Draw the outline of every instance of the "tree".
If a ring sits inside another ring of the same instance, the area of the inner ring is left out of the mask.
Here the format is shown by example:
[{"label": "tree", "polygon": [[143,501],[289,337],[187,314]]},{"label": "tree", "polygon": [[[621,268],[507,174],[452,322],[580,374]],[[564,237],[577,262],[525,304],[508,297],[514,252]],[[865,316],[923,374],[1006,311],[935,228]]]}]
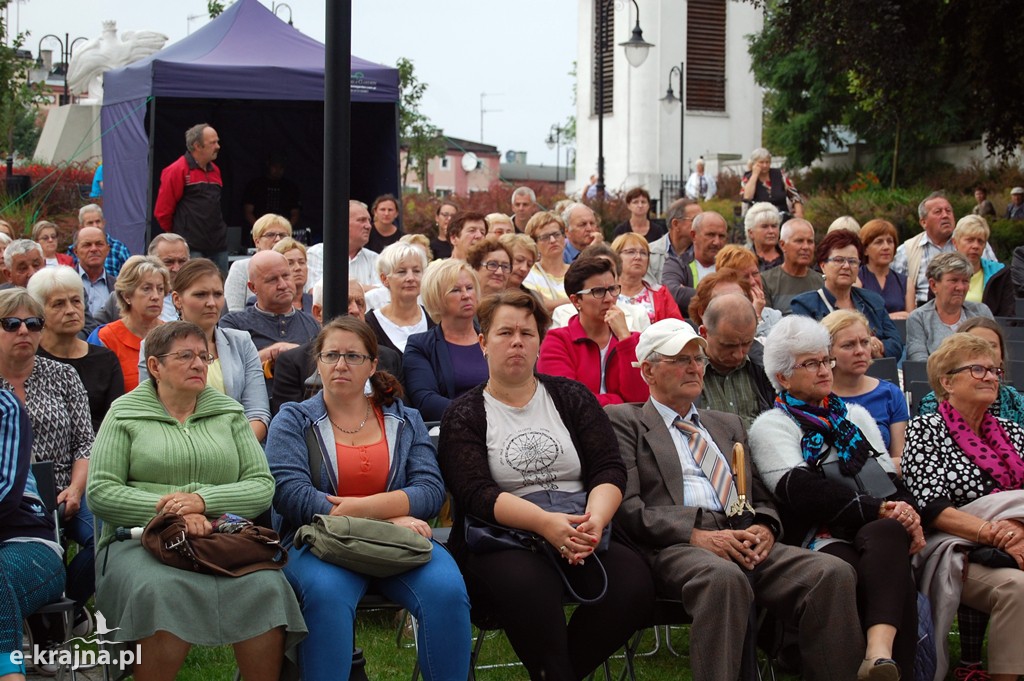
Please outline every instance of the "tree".
[{"label": "tree", "polygon": [[[34,144],[30,147],[31,135],[24,135],[25,120],[35,121],[35,105],[40,101],[41,93],[39,87],[29,82],[28,70],[32,64],[30,54],[26,56],[25,51],[21,49],[28,34],[22,33],[12,37],[10,46],[6,45],[8,37],[6,25],[4,21],[5,10],[10,0],[0,0],[0,151],[3,157],[11,157],[16,152],[24,156],[31,156],[34,152]],[[15,135],[20,126],[23,134]]]},{"label": "tree", "polygon": [[776,153],[787,155],[790,165],[805,165],[820,155],[828,141],[837,139],[841,129],[847,129],[866,142],[876,154],[875,170],[889,175],[894,185],[898,176],[913,175],[925,149],[937,144],[975,139],[984,134],[989,150],[1005,157],[1013,153],[1024,136],[1024,121],[1018,114],[1012,91],[1014,57],[1024,45],[1024,38],[1005,28],[1024,22],[1024,4],[1011,0],[974,3],[958,0],[873,0],[869,7],[846,0],[747,0],[765,9],[763,32],[750,39],[755,78],[766,90],[766,141]]},{"label": "tree", "polygon": [[427,84],[421,83],[415,75],[413,61],[400,57],[396,64],[399,71],[399,138],[408,149],[402,172],[402,182],[403,186],[407,183],[410,169],[415,166],[423,184],[423,191],[429,192],[427,169],[429,160],[442,155],[446,151],[441,129],[433,125],[428,117],[419,110],[420,103],[427,89]]}]

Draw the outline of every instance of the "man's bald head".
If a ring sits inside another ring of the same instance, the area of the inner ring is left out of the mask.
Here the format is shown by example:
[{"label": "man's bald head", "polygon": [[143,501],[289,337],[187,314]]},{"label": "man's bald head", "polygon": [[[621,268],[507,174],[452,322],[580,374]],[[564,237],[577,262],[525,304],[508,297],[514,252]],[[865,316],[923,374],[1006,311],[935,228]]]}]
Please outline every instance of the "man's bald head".
[{"label": "man's bald head", "polygon": [[256,295],[256,303],[259,309],[275,314],[284,314],[291,311],[295,290],[291,277],[291,269],[285,256],[275,251],[260,251],[253,256],[249,263],[249,289]]},{"label": "man's bald head", "polygon": [[722,320],[728,320],[738,326],[745,326],[750,325],[756,328],[757,320],[756,312],[751,302],[743,295],[739,293],[730,293],[712,298],[702,316],[702,321],[709,332],[713,333]]}]

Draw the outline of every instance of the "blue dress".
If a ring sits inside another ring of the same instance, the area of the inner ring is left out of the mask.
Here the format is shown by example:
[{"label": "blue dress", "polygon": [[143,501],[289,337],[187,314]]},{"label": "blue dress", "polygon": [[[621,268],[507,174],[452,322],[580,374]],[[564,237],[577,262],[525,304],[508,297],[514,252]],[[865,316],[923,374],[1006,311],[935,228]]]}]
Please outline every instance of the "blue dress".
[{"label": "blue dress", "polygon": [[906,399],[899,387],[886,380],[880,380],[875,389],[861,395],[844,397],[842,399],[849,403],[857,404],[865,408],[875,419],[881,432],[885,446],[889,448],[891,440],[891,426],[901,422],[905,423],[910,420]]},{"label": "blue dress", "polygon": [[890,268],[885,280],[884,287],[880,287],[874,273],[867,269],[867,265],[861,265],[859,272],[859,276],[862,288],[879,294],[883,299],[887,313],[906,311],[906,277]]}]

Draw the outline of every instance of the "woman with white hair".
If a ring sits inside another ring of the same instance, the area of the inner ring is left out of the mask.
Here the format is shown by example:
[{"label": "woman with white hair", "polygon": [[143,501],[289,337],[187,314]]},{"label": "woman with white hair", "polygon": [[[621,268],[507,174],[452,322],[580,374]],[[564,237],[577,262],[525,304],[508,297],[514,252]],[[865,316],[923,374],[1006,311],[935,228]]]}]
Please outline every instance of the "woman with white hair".
[{"label": "woman with white hair", "polygon": [[423,280],[423,298],[426,309],[437,325],[428,331],[410,336],[403,359],[406,391],[410,402],[427,421],[440,421],[451,400],[488,380],[487,362],[481,349],[475,317],[480,298],[480,286],[478,276],[469,262],[453,259],[431,266]]},{"label": "woman with white hair", "polygon": [[435,325],[419,302],[422,279],[427,266],[427,260],[422,248],[407,243],[397,242],[385,248],[379,255],[376,265],[381,282],[390,291],[390,301],[381,307],[367,312],[365,320],[374,331],[380,345],[404,354],[407,339],[412,335],[426,331]]},{"label": "woman with white hair", "polygon": [[[271,250],[281,240],[292,235],[292,226],[288,219],[280,215],[268,213],[256,220],[252,227],[251,234],[256,251]],[[244,310],[250,294],[247,285],[249,279],[248,272],[250,258],[243,258],[233,262],[230,267],[224,283],[225,301],[230,312]]]},{"label": "woman with white hair", "polygon": [[857,680],[890,681],[912,677],[917,645],[917,597],[909,557],[925,546],[915,500],[900,481],[872,416],[862,407],[847,403],[833,392],[832,370],[836,359],[830,355],[830,337],[825,328],[809,318],[793,315],[778,322],[769,335],[764,350],[764,369],[778,393],[775,408],[764,413],[750,426],[749,437],[752,456],[761,478],[780,502],[785,537],[809,549],[833,555],[856,567],[858,575],[858,607],[867,641],[866,655],[858,671]]},{"label": "woman with white hair", "polygon": [[802,200],[794,185],[780,169],[771,167],[771,154],[767,149],[758,148],[752,151],[747,165],[748,169],[741,181],[743,202],[749,208],[756,202],[767,201],[774,205],[785,218],[794,217],[802,218],[804,214]]},{"label": "woman with white hair", "polygon": [[955,249],[967,258],[973,269],[973,273],[965,300],[974,303],[984,303],[995,316],[1016,316],[1014,294],[1009,272],[1002,263],[982,257],[990,237],[990,229],[985,219],[976,215],[967,215],[958,221],[951,238]]},{"label": "woman with white hair", "polygon": [[779,246],[780,230],[782,217],[777,208],[769,202],[760,202],[752,205],[747,212],[744,218],[744,222],[746,237],[746,246],[755,253],[758,259],[758,266],[760,271],[765,271],[781,265],[784,260],[784,255]]}]

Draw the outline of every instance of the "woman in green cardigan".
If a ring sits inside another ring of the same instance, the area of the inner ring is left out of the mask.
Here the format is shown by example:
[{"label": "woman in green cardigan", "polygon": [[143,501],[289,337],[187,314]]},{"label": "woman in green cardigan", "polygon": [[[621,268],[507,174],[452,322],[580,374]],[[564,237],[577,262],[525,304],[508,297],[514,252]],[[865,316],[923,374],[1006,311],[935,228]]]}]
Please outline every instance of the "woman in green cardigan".
[{"label": "woman in green cardigan", "polygon": [[170,322],[151,331],[146,338],[145,359],[150,379],[114,402],[96,437],[86,493],[96,516],[104,522],[98,545],[97,608],[118,630],[112,635],[119,641],[138,641],[143,655],[134,672],[136,680],[173,679],[192,645],[233,645],[241,674],[247,681],[279,679],[284,653],[305,636],[306,628],[292,590],[279,570],[263,570],[233,579],[166,567],[136,542],[113,542],[116,527],[144,526],[158,513],[181,514],[192,536],[212,533],[211,521],[228,512],[252,518],[269,508],[275,486],[263,453],[238,403],[206,385],[207,367],[211,358],[204,333],[191,322]]}]

